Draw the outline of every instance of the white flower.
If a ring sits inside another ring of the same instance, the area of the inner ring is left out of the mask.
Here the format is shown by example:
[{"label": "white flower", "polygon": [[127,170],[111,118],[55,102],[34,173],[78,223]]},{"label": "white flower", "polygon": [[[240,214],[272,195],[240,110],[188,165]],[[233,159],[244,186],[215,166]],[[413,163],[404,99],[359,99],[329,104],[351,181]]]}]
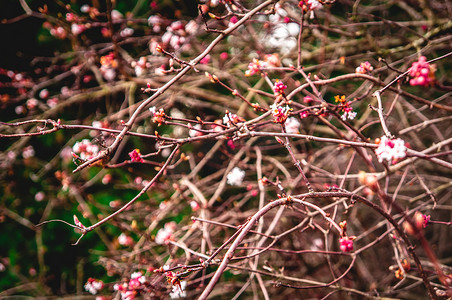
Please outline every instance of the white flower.
[{"label": "white flower", "polygon": [[123,233],[121,233],[118,237],[118,242],[120,245],[127,246],[131,245],[133,242],[132,238]]},{"label": "white flower", "polygon": [[292,117],[291,117],[287,119],[285,123],[285,129],[287,133],[294,134],[298,134],[299,132],[299,126],[302,124],[296,118]]},{"label": "white flower", "polygon": [[113,21],[121,20],[123,16],[122,13],[116,10],[112,10],[111,12],[111,16]]},{"label": "white flower", "polygon": [[191,137],[202,136],[203,134],[203,133],[195,129],[200,129],[202,128],[201,124],[195,124],[192,129],[189,130],[189,136]]},{"label": "white flower", "polygon": [[158,244],[166,244],[170,240],[173,238],[173,234],[176,228],[176,223],[174,222],[169,222],[164,225],[164,228],[162,228],[158,231],[156,236],[155,238],[155,242]]},{"label": "white flower", "polygon": [[35,155],[35,151],[33,147],[31,145],[26,147],[25,147],[22,152],[22,155],[24,159],[26,159],[34,156]]},{"label": "white flower", "polygon": [[98,293],[98,291],[102,289],[104,287],[104,283],[100,280],[92,279],[94,278],[89,278],[85,285],[84,286],[85,290],[89,292],[94,295]]},{"label": "white flower", "polygon": [[127,27],[125,28],[121,31],[120,32],[120,36],[124,38],[127,37],[132,36],[134,32],[134,29],[130,28],[131,27]]},{"label": "white flower", "polygon": [[242,183],[245,176],[245,171],[244,171],[237,167],[235,167],[227,176],[227,183],[231,185],[241,186]]},{"label": "white flower", "polygon": [[86,4],[84,5],[83,5],[80,7],[80,11],[84,13],[88,13],[90,10],[90,6]]},{"label": "white flower", "polygon": [[186,291],[185,291],[187,283],[185,282],[187,281],[181,281],[180,283],[180,287],[178,286],[172,286],[172,291],[169,295],[171,299],[185,298],[187,295]]},{"label": "white flower", "polygon": [[347,118],[351,120],[352,120],[356,117],[357,113],[352,111],[348,111],[348,112],[346,111],[341,117],[342,120],[346,121]]},{"label": "white flower", "polygon": [[405,143],[402,139],[398,138],[393,140],[389,139],[385,136],[382,136],[378,147],[375,151],[379,161],[380,162],[386,159],[389,163],[393,161],[391,160],[404,158],[406,155],[406,148]]}]

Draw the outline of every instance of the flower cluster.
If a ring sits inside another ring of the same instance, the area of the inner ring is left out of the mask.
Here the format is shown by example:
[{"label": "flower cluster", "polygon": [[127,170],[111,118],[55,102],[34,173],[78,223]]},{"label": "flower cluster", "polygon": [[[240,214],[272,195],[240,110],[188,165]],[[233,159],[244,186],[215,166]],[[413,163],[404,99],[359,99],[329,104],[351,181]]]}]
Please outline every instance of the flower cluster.
[{"label": "flower cluster", "polygon": [[137,61],[133,61],[131,62],[131,66],[134,68],[135,72],[138,77],[144,74],[145,74],[146,70],[150,68],[151,66],[152,65],[148,62],[146,57],[142,56]]},{"label": "flower cluster", "polygon": [[341,251],[346,252],[354,251],[353,250],[353,240],[357,237],[353,236],[347,236],[347,232],[346,234],[347,228],[347,221],[343,220],[345,221],[340,222],[339,225],[342,230],[341,234],[341,238],[339,239],[340,247]]},{"label": "flower cluster", "polygon": [[406,148],[405,143],[401,138],[394,139],[390,139],[383,135],[380,139],[378,148],[375,151],[379,162],[386,160],[391,163],[393,160],[401,159],[406,156]]},{"label": "flower cluster", "polygon": [[231,127],[234,125],[238,123],[244,122],[245,121],[244,119],[240,117],[235,114],[229,113],[231,112],[226,112],[225,116],[223,118],[223,124],[228,125],[226,126]]},{"label": "flower cluster", "polygon": [[356,73],[360,74],[364,74],[369,73],[373,70],[373,66],[367,61],[361,63],[355,70]]},{"label": "flower cluster", "polygon": [[187,48],[190,46],[187,42],[187,36],[196,32],[198,28],[197,22],[193,21],[188,22],[190,23],[185,24],[181,21],[177,21],[173,22],[166,28],[166,32],[162,35],[161,40],[165,48],[170,47],[176,51],[182,47]]},{"label": "flower cluster", "polygon": [[274,93],[277,95],[283,94],[285,89],[287,89],[287,87],[283,82],[278,79],[277,78],[273,88]]},{"label": "flower cluster", "polygon": [[26,147],[22,150],[22,156],[24,159],[28,159],[29,158],[34,157],[35,153],[35,151],[33,147],[33,146],[30,145]]},{"label": "flower cluster", "polygon": [[244,171],[237,167],[234,167],[227,175],[227,183],[231,185],[240,186],[242,185],[243,180],[245,176],[245,171]]},{"label": "flower cluster", "polygon": [[161,107],[157,112],[155,108],[156,107],[152,107],[149,109],[152,115],[152,118],[153,122],[158,124],[159,127],[165,120],[166,115],[163,109]]},{"label": "flower cluster", "polygon": [[348,117],[348,119],[352,120],[356,117],[357,113],[352,110],[354,109],[350,106],[351,102],[348,102],[346,106],[345,104],[342,109],[344,113],[343,114],[341,117],[341,119],[345,121]]},{"label": "flower cluster", "polygon": [[59,39],[65,39],[67,36],[67,32],[64,27],[57,25],[53,25],[49,22],[44,22],[42,27],[48,30],[49,30],[50,34],[56,38]]},{"label": "flower cluster", "polygon": [[92,278],[89,278],[84,286],[85,290],[92,294],[93,295],[97,294],[99,290],[103,289],[104,285],[103,281]]},{"label": "flower cluster", "polygon": [[423,86],[428,86],[433,83],[435,79],[435,74],[436,68],[435,64],[431,65],[426,61],[426,56],[420,56],[417,62],[414,62],[409,70],[409,76],[413,77],[410,81],[410,85],[414,86],[418,85]]},{"label": "flower cluster", "polygon": [[115,291],[119,291],[121,296],[121,300],[130,300],[134,299],[138,295],[139,291],[143,286],[146,282],[146,277],[141,273],[143,272],[135,272],[131,274],[131,276],[129,282],[125,282],[121,284],[115,284],[113,288],[114,288]]},{"label": "flower cluster", "polygon": [[270,106],[271,110],[271,111],[274,118],[273,122],[276,123],[284,124],[290,113],[292,109],[291,109],[287,106],[282,107],[275,104],[274,104]]},{"label": "flower cluster", "polygon": [[340,238],[339,243],[340,241],[340,247],[341,251],[346,252],[354,251],[353,250],[353,239],[349,237],[345,236],[347,237],[344,237]]},{"label": "flower cluster", "polygon": [[76,142],[72,149],[73,153],[78,154],[82,160],[87,160],[92,158],[96,156],[99,152],[99,147],[91,142],[90,140],[86,139],[85,139],[80,142]]},{"label": "flower cluster", "polygon": [[118,63],[115,57],[114,52],[110,52],[110,53],[100,58],[100,65],[101,63],[100,71],[104,78],[108,81],[113,81],[116,76],[116,70],[114,70],[118,67]]},{"label": "flower cluster", "polygon": [[307,11],[311,11],[322,7],[322,5],[319,1],[315,0],[301,0],[298,5],[301,8],[306,12]]},{"label": "flower cluster", "polygon": [[170,240],[172,240],[174,239],[174,235],[173,234],[176,229],[176,223],[173,221],[169,222],[164,225],[164,228],[161,228],[157,233],[155,238],[155,242],[158,244],[168,244]]},{"label": "flower cluster", "polygon": [[139,149],[134,149],[134,150],[128,153],[128,154],[130,157],[132,162],[142,162],[140,163],[144,162],[144,160],[141,155]]},{"label": "flower cluster", "polygon": [[341,96],[337,95],[335,97],[335,102],[339,102],[339,103],[338,107],[339,111],[343,112],[343,116],[342,114],[341,119],[345,121],[347,118],[351,120],[352,120],[356,117],[357,113],[353,111],[353,109],[351,106],[352,102],[350,101],[347,102],[344,94]]},{"label": "flower cluster", "polygon": [[259,60],[255,58],[248,66],[248,70],[245,72],[245,76],[251,76],[261,72],[262,69],[267,67],[267,63],[264,61]]},{"label": "flower cluster", "polygon": [[179,285],[178,286],[174,285],[172,286],[172,290],[169,295],[171,299],[175,299],[184,298],[187,296],[186,290],[187,282],[185,281],[180,281]]}]

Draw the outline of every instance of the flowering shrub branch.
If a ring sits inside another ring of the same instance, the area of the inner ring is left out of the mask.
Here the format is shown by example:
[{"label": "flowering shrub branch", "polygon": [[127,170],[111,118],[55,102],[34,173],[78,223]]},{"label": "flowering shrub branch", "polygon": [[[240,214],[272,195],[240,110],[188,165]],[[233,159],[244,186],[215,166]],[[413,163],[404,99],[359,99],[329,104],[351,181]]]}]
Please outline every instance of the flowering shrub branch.
[{"label": "flowering shrub branch", "polygon": [[[422,294],[436,300],[452,296],[452,275],[444,261],[450,258],[449,203],[451,143],[450,61],[450,21],[443,3],[436,1],[417,8],[402,0],[384,6],[386,19],[379,17],[383,5],[329,1],[237,1],[221,0],[201,1],[187,13],[186,8],[166,10],[164,1],[139,1],[128,11],[126,2],[108,0],[104,3],[35,6],[19,1],[25,14],[4,22],[10,24],[29,17],[42,19],[42,38],[60,42],[70,51],[32,60],[32,72],[0,69],[1,144],[0,161],[4,200],[0,207],[0,222],[11,218],[17,231],[22,227],[36,235],[35,247],[39,263],[24,275],[13,254],[0,258],[0,272],[6,271],[10,278],[25,278],[46,287],[32,294],[57,292],[52,274],[73,273],[46,269],[46,262],[61,255],[50,241],[58,233],[55,243],[63,244],[59,226],[66,225],[77,233],[75,244],[84,258],[77,268],[77,280],[68,281],[74,291],[99,295],[99,299],[192,298],[206,299],[221,292],[226,298],[290,298],[294,288],[306,297],[343,299],[347,293],[365,297],[418,297]],[[87,262],[96,260],[106,273],[95,278]],[[16,293],[6,288],[0,297]]]}]

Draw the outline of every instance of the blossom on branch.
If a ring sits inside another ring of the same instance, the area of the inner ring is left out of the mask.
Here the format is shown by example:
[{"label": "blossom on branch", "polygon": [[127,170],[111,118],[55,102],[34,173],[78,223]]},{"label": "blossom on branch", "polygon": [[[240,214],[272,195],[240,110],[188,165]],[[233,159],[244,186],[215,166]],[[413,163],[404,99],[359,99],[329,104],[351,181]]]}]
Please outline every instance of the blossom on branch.
[{"label": "blossom on branch", "polygon": [[292,117],[291,117],[287,119],[284,125],[285,125],[286,134],[287,133],[294,134],[298,134],[299,132],[299,128],[301,124],[296,118]]},{"label": "blossom on branch", "polygon": [[403,140],[399,138],[395,139],[390,139],[383,135],[380,139],[378,148],[375,150],[379,163],[386,159],[388,162],[392,162],[394,160],[405,158],[407,149]]},{"label": "blossom on branch", "polygon": [[322,7],[322,5],[319,1],[315,0],[301,0],[298,5],[301,8],[306,12],[307,11],[311,11]]},{"label": "blossom on branch", "polygon": [[274,84],[273,90],[276,95],[284,94],[284,90],[288,88],[287,87],[283,82],[278,79],[276,79],[275,86]]},{"label": "blossom on branch", "polygon": [[354,237],[350,237],[347,236],[340,238],[339,243],[340,241],[340,247],[341,251],[346,252],[354,251],[353,250],[353,241]]},{"label": "blossom on branch", "polygon": [[284,124],[290,113],[292,109],[287,106],[282,107],[275,104],[274,104],[270,106],[271,110],[271,111],[274,118],[273,122],[276,123]]},{"label": "blossom on branch", "polygon": [[355,70],[356,73],[360,74],[364,74],[369,73],[373,70],[373,66],[367,61],[361,63]]},{"label": "blossom on branch", "polygon": [[262,69],[267,67],[267,63],[263,61],[261,61],[257,59],[253,59],[253,61],[248,65],[248,69],[245,73],[245,76],[251,76],[260,72],[261,72]]},{"label": "blossom on branch", "polygon": [[172,222],[169,222],[164,225],[164,228],[162,228],[158,231],[156,236],[155,238],[155,242],[158,244],[167,244],[170,242],[169,241],[174,239],[174,235],[173,234],[176,228],[176,224],[173,220]]},{"label": "blossom on branch", "polygon": [[75,154],[79,154],[80,158],[83,160],[88,160],[96,156],[99,152],[99,147],[91,142],[90,140],[86,139],[85,139],[80,142],[75,142],[77,143],[73,146],[72,150]]},{"label": "blossom on branch", "polygon": [[171,299],[176,299],[183,298],[187,297],[186,289],[187,283],[186,281],[180,281],[178,285],[174,285],[172,286],[172,290],[169,295]]},{"label": "blossom on branch", "polygon": [[433,83],[435,79],[435,74],[436,68],[435,64],[431,65],[426,61],[426,56],[420,56],[417,62],[414,62],[409,70],[409,76],[413,77],[410,81],[410,85],[414,86],[418,85],[423,86],[428,86]]},{"label": "blossom on branch", "polygon": [[99,290],[103,289],[104,285],[103,281],[92,278],[88,278],[88,279],[85,285],[84,286],[85,290],[92,294],[93,295],[97,294]]},{"label": "blossom on branch", "polygon": [[128,153],[128,154],[130,157],[132,162],[142,162],[140,163],[144,162],[144,160],[141,155],[139,149],[134,149],[134,150]]},{"label": "blossom on branch", "polygon": [[226,113],[224,117],[223,118],[223,124],[227,125],[228,127],[232,127],[232,126],[245,121],[244,119],[240,117],[235,114],[229,113],[231,112],[226,111]]},{"label": "blossom on branch", "polygon": [[227,174],[227,183],[231,185],[240,186],[242,185],[243,180],[245,176],[245,171],[244,171],[237,167],[234,167],[231,172]]}]

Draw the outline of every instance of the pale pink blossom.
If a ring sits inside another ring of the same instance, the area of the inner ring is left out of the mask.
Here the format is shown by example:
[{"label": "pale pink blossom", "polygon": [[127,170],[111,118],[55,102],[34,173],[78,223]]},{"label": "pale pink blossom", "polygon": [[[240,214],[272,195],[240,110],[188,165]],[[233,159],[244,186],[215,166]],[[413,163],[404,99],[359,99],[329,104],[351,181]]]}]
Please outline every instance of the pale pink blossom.
[{"label": "pale pink blossom", "polygon": [[99,147],[96,145],[91,143],[91,141],[87,139],[85,139],[80,142],[75,142],[77,143],[73,146],[72,150],[74,153],[79,155],[81,159],[86,160],[95,157],[99,152]]},{"label": "pale pink blossom", "polygon": [[22,155],[24,159],[28,159],[29,158],[34,157],[35,153],[35,151],[33,147],[33,146],[30,145],[30,146],[25,147],[22,151]]},{"label": "pale pink blossom", "polygon": [[94,295],[98,293],[99,290],[103,289],[104,285],[103,281],[92,278],[89,278],[85,285],[84,286],[85,290],[89,292]]},{"label": "pale pink blossom", "polygon": [[294,134],[298,134],[299,132],[299,128],[301,124],[298,120],[297,118],[291,117],[287,119],[284,125],[285,125],[285,129],[287,133]]},{"label": "pale pink blossom", "polygon": [[290,106],[280,106],[276,104],[272,104],[270,108],[274,119],[273,122],[282,124],[285,122],[289,115],[291,110],[289,107]]},{"label": "pale pink blossom", "polygon": [[367,61],[361,63],[355,70],[356,73],[360,74],[364,74],[369,73],[373,70],[373,66]]},{"label": "pale pink blossom", "polygon": [[175,230],[177,225],[176,224],[173,220],[172,222],[169,222],[164,225],[164,228],[162,228],[158,231],[156,236],[155,238],[155,242],[158,244],[165,244],[169,243],[169,241],[174,239],[174,238],[173,234]]},{"label": "pale pink blossom", "polygon": [[121,233],[118,237],[118,242],[120,245],[127,246],[131,246],[133,243],[133,239],[129,236],[123,233]]}]

